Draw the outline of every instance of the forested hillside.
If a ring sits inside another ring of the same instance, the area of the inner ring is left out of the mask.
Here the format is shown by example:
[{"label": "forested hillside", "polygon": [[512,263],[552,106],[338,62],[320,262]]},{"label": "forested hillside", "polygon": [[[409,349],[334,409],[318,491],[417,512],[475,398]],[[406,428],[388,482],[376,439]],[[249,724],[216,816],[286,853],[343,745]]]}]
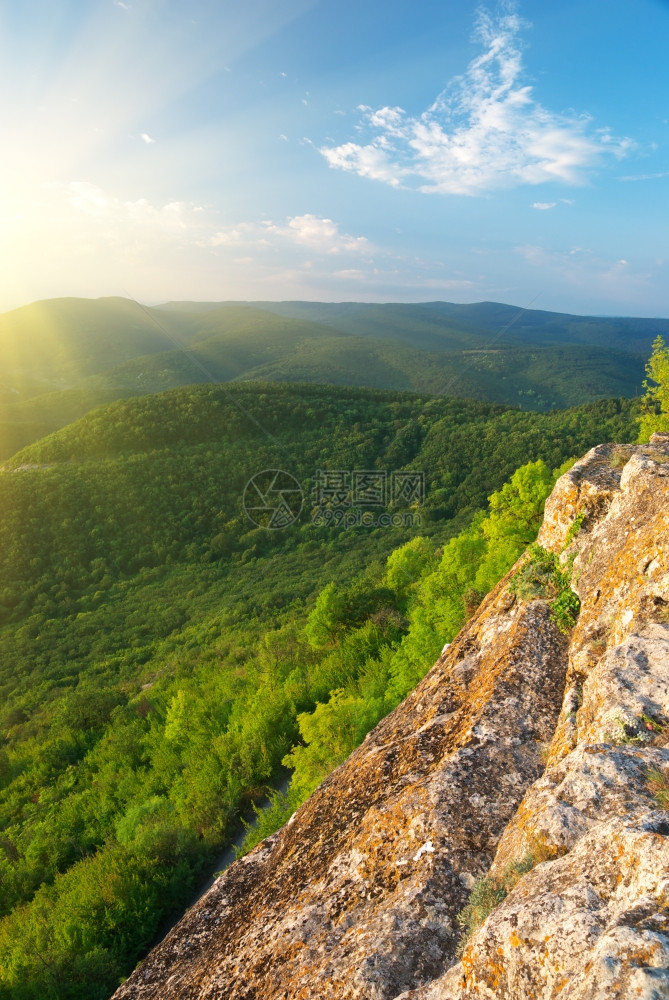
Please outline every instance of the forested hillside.
[{"label": "forested hillside", "polygon": [[[242,815],[289,766],[295,774],[286,798],[276,797],[256,836],[281,819],[411,687],[536,532],[540,511],[559,467],[603,440],[630,441],[637,437],[636,406],[626,400],[603,401],[563,412],[532,414],[472,400],[369,390],[264,383],[196,386],[110,403],[6,460],[2,473],[0,683],[0,998],[105,998],[148,948],[166,919],[185,904]],[[250,480],[265,469],[286,470],[300,486],[305,505],[280,531],[256,526],[244,511],[243,499]],[[423,481],[424,492],[370,492],[371,486]],[[365,473],[365,490],[355,496],[355,473]],[[567,623],[570,608],[555,608]]]},{"label": "forested hillside", "polygon": [[461,305],[442,303],[367,305],[356,303],[177,303],[149,308],[127,299],[107,298],[97,300],[57,299],[37,303],[0,315],[0,460],[85,414],[96,405],[201,382],[264,380],[368,387],[472,398],[539,413],[604,398],[638,396],[641,390],[645,361],[655,335],[669,333],[669,320],[582,317],[528,310],[496,303]]}]

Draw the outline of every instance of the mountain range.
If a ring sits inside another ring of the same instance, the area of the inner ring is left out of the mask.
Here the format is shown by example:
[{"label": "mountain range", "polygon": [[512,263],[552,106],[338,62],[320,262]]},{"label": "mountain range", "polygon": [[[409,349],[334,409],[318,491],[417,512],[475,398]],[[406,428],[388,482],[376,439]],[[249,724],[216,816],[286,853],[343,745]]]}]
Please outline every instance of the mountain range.
[{"label": "mountain range", "polygon": [[171,302],[150,308],[125,298],[80,299],[63,298],[38,302],[0,315],[0,458],[4,458],[104,403],[195,383],[257,380],[314,383],[415,391],[479,399],[527,410],[545,411],[610,397],[634,397],[641,392],[645,363],[656,335],[669,336],[669,319],[587,317],[525,309],[498,303],[453,304],[449,303],[385,304],[290,302]]}]

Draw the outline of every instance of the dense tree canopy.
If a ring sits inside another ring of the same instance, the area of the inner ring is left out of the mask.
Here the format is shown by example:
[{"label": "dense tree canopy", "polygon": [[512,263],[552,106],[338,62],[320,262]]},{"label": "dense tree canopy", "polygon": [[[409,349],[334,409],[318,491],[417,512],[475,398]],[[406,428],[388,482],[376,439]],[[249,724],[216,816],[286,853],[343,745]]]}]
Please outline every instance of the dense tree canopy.
[{"label": "dense tree canopy", "polygon": [[[544,499],[560,464],[603,440],[631,440],[636,433],[635,411],[624,401],[605,401],[571,411],[534,415],[483,403],[371,391],[255,384],[226,389],[208,385],[112,404],[24,450],[0,474],[0,612],[0,1000],[105,999],[179,908],[185,906],[242,817],[290,767],[295,774],[285,797],[276,796],[256,836],[282,819],[414,685],[502,572],[534,536]],[[371,470],[388,475],[399,470],[424,472],[426,487],[419,520],[388,526],[315,525],[317,472]],[[300,518],[281,532],[259,528],[245,516],[241,498],[250,476],[267,468],[287,468],[303,486],[306,506]]]}]

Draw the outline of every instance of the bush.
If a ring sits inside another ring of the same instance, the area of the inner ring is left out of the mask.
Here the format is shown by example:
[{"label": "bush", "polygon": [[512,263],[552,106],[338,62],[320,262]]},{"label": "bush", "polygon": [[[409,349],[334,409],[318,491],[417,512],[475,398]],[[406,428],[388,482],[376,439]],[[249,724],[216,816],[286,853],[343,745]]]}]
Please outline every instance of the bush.
[{"label": "bush", "polygon": [[529,557],[519,569],[511,582],[509,589],[522,600],[551,599],[551,619],[560,631],[566,634],[574,627],[580,610],[580,600],[572,590],[570,585],[571,573],[563,571],[556,555],[534,543],[528,550]]}]

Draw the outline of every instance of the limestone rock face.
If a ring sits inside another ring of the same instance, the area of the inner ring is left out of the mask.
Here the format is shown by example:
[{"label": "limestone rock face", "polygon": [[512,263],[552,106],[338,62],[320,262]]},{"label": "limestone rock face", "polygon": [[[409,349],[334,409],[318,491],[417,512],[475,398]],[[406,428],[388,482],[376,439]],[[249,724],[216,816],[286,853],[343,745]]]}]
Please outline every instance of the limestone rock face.
[{"label": "limestone rock face", "polygon": [[[473,935],[459,962],[428,986],[406,992],[404,1000],[473,1000],[477,998],[551,998],[563,995],[571,1000],[669,997],[669,817],[653,795],[658,775],[666,780],[665,808],[669,795],[669,436],[654,436],[650,445],[628,450],[625,466],[612,469],[605,463],[621,453],[610,446],[596,448],[559,481],[547,505],[540,540],[567,561],[573,557],[573,585],[582,600],[580,617],[571,637],[565,697],[543,775],[530,788],[504,832],[488,876],[499,880],[511,865],[537,852],[555,856],[529,871]],[[570,542],[570,527],[584,510],[582,527]]]},{"label": "limestone rock face", "polygon": [[[502,581],[416,689],[315,792],[283,829],[229,868],[114,995],[117,1000],[151,998],[169,1000],[425,1000],[587,998],[669,997],[669,816],[656,792],[669,777],[669,436],[655,435],[648,446],[599,446],[559,481],[548,503],[539,541],[573,566],[572,584],[583,604],[572,636],[563,636],[552,622],[547,601],[520,602]],[[525,872],[457,954],[462,932],[457,919],[477,878],[502,879],[520,861]]]},{"label": "limestone rock face", "polygon": [[404,995],[407,1000],[447,1000],[482,998],[531,998],[539,1000],[562,996],[571,1000],[626,1000],[633,997],[654,998],[669,997],[669,824],[666,813],[646,811],[632,819],[613,819],[599,825],[579,840],[568,856],[541,864],[528,873],[480,929],[460,962],[437,982]]},{"label": "limestone rock face", "polygon": [[366,998],[392,998],[415,983],[433,980],[453,959],[459,934],[455,918],[477,873],[491,864],[499,838],[525,791],[542,771],[538,750],[554,730],[567,662],[567,642],[551,622],[545,602],[508,607],[508,594],[499,587],[470,627],[464,631],[409,698],[369,735],[361,747],[320,787],[286,827],[226,872],[117,993],[116,997],[196,998]]}]

